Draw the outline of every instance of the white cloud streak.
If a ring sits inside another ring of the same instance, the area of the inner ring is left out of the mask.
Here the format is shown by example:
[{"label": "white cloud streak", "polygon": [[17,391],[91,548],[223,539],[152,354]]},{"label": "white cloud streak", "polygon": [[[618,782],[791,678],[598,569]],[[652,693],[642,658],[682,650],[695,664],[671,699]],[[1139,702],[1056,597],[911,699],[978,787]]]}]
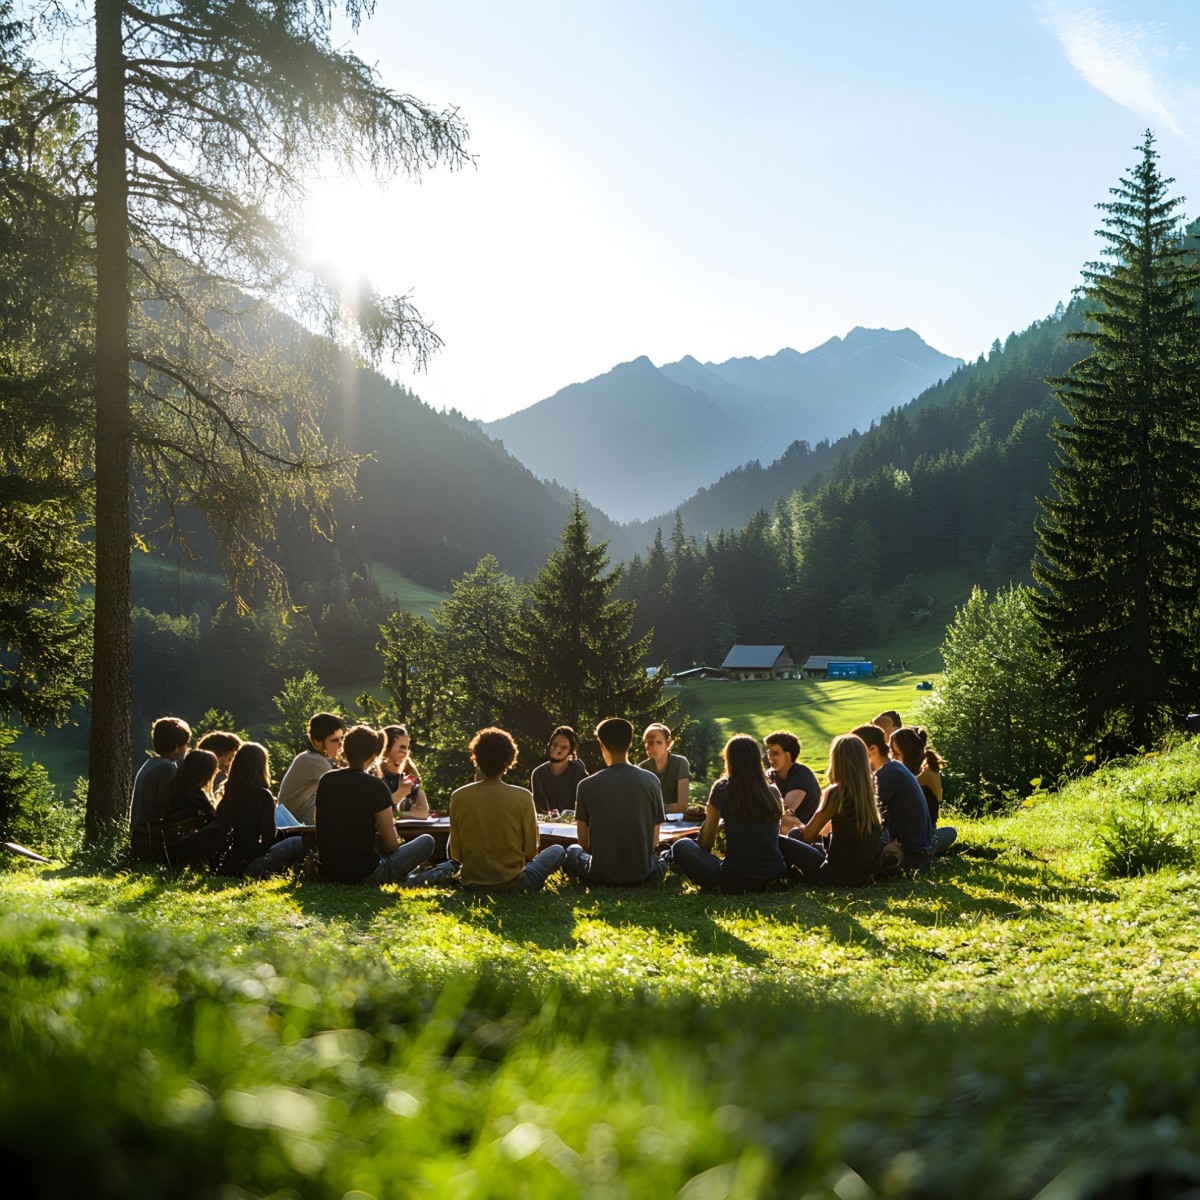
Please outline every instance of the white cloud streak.
[{"label": "white cloud streak", "polygon": [[1182,137],[1188,136],[1177,119],[1181,98],[1169,78],[1172,61],[1189,55],[1188,46],[1171,40],[1169,28],[1159,23],[1118,19],[1106,9],[1077,7],[1048,1],[1034,6],[1063,47],[1070,63],[1092,87],[1151,123]]}]

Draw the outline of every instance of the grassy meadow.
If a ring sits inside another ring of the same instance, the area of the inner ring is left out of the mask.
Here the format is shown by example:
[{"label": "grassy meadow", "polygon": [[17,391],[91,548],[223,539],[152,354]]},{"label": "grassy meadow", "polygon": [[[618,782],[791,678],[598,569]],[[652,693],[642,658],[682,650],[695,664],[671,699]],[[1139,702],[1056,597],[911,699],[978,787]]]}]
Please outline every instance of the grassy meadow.
[{"label": "grassy meadow", "polygon": [[394,568],[376,561],[371,563],[371,568],[382,594],[395,602],[397,608],[436,621],[435,608],[447,598],[447,594],[413,582]]},{"label": "grassy meadow", "polygon": [[883,709],[897,709],[907,721],[924,693],[916,690],[916,684],[926,679],[936,684],[941,675],[900,672],[872,678],[833,680],[686,681],[670,692],[679,696],[683,706],[693,717],[714,719],[723,739],[741,732],[761,737],[778,728],[794,731],[802,743],[802,759],[823,778],[829,745],[834,737],[868,721]]},{"label": "grassy meadow", "polygon": [[[1106,769],[1000,817],[960,822],[961,846],[923,877],[846,890],[799,886],[753,897],[708,896],[673,875],[660,891],[584,890],[557,879],[543,895],[476,896],[456,888],[368,891],[286,880],[255,884],[88,861],[44,868],[10,864],[0,875],[0,1109],[8,1180],[28,1195],[60,1195],[84,1178],[92,1196],[551,1196],[1073,1197],[1182,1195],[1200,1187],[1200,1023],[1200,867],[1195,829],[1200,745],[1191,741],[1169,753]],[[1159,869],[1124,878],[1137,862]]]}]

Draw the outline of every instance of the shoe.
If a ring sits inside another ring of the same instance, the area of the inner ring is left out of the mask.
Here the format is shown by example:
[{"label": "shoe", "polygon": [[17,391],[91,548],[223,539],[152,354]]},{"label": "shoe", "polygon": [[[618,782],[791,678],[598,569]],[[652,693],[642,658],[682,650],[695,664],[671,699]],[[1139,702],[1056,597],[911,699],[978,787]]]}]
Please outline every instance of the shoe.
[{"label": "shoe", "polygon": [[442,863],[423,872],[417,873],[420,883],[431,883],[438,882],[452,878],[458,874],[461,864],[452,859],[448,859]]}]

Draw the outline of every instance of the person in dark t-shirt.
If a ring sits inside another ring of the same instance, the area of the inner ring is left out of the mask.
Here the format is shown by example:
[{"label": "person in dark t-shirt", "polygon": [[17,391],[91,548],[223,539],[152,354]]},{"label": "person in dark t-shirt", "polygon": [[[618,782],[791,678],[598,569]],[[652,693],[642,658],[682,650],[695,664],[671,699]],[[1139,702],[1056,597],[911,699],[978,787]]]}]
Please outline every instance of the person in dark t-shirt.
[{"label": "person in dark t-shirt", "polygon": [[366,725],[357,725],[346,734],[341,750],[349,766],[328,771],[321,777],[316,790],[316,826],[321,880],[330,882],[377,885],[397,883],[407,886],[433,882],[450,877],[457,871],[457,863],[448,862],[419,873],[415,869],[432,855],[436,845],[431,835],[423,834],[401,845],[396,832],[391,792],[379,776],[370,773],[385,749],[384,733]]},{"label": "person in dark t-shirt", "polygon": [[145,761],[138,770],[133,787],[130,810],[130,832],[132,852],[137,859],[164,861],[162,837],[156,836],[157,827],[165,817],[179,763],[186,754],[192,731],[186,722],[174,717],[161,717],[152,724],[151,735],[155,756]]},{"label": "person in dark t-shirt", "polygon": [[[668,860],[701,888],[715,888],[724,893],[763,892],[774,881],[785,877],[788,869],[780,848],[781,799],[778,790],[764,775],[758,741],[747,735],[734,735],[723,749],[725,772],[714,784],[708,798],[705,821],[696,842],[684,837],[675,842]],[[724,821],[726,855],[723,860],[711,852],[719,826]]]},{"label": "person in dark t-shirt", "polygon": [[534,768],[530,782],[536,810],[541,813],[574,811],[577,785],[588,773],[586,766],[577,754],[578,739],[574,729],[568,726],[559,726],[552,732],[547,745],[547,761]]},{"label": "person in dark t-shirt", "polygon": [[821,799],[821,789],[814,773],[804,764],[797,761],[802,746],[799,740],[792,732],[780,730],[769,734],[764,740],[770,767],[766,778],[778,788],[783,800],[785,813],[802,824],[810,820],[815,812]]},{"label": "person in dark t-shirt", "polygon": [[569,873],[586,882],[627,886],[662,881],[667,865],[654,854],[657,827],[665,820],[662,791],[655,775],[631,764],[627,758],[633,739],[633,726],[626,720],[614,717],[602,721],[595,730],[607,766],[578,783],[575,811],[579,843],[568,848],[564,866]]},{"label": "person in dark t-shirt", "polygon": [[895,853],[899,855],[900,865],[906,871],[922,870],[928,866],[932,855],[933,837],[928,806],[915,775],[900,760],[889,757],[888,745],[880,728],[874,724],[856,727],[852,733],[865,743],[874,779],[879,810],[884,828],[885,844],[885,865]]}]

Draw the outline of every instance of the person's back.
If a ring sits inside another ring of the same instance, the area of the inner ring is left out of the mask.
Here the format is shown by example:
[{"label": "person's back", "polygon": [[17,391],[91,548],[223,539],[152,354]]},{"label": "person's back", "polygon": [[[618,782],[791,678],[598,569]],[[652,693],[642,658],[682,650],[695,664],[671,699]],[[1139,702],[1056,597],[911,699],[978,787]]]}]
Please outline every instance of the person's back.
[{"label": "person's back", "polygon": [[192,732],[187,723],[176,718],[166,717],[155,720],[150,731],[156,757],[146,760],[139,769],[133,785],[130,808],[130,835],[132,852],[140,859],[162,858],[163,849],[158,828],[166,817],[178,768],[178,762],[186,751]]},{"label": "person's back", "polygon": [[241,787],[231,791],[227,788],[217,809],[217,819],[228,836],[228,848],[221,864],[222,873],[241,874],[251,862],[266,854],[275,841],[274,797],[267,787]]},{"label": "person's back", "polygon": [[932,853],[932,830],[927,802],[915,775],[902,762],[890,760],[883,763],[875,773],[875,778],[880,814],[889,838],[898,841],[906,855],[926,858]]},{"label": "person's back", "polygon": [[661,789],[655,774],[626,762],[609,765],[578,783],[576,796],[576,820],[588,825],[591,861],[588,879],[593,882],[622,885],[641,883],[651,874],[654,865],[653,848],[655,827],[666,819]]},{"label": "person's back", "polygon": [[[727,777],[714,784],[708,802],[720,812],[725,831],[725,855],[721,869],[746,880],[774,880],[786,871],[786,865],[779,848],[780,817],[774,814],[768,819],[758,819],[738,813],[726,801],[729,781]],[[771,795],[781,804],[777,788],[770,784]]]},{"label": "person's back", "polygon": [[450,856],[462,863],[460,878],[465,885],[479,887],[501,887],[515,886],[525,865],[537,852],[538,834],[532,794],[528,789],[507,783],[499,778],[485,778],[455,790],[450,799]]},{"label": "person's back", "polygon": [[[880,827],[863,828],[854,799],[843,796],[838,810],[830,819],[831,832],[825,864],[822,869],[823,882],[851,884],[857,886],[865,883],[878,866],[883,848],[883,835]],[[873,798],[864,797],[862,802],[873,802]]]},{"label": "person's back", "polygon": [[392,811],[391,795],[381,779],[357,767],[332,768],[320,777],[314,803],[320,876],[323,881],[353,884],[364,882],[379,866],[380,856],[375,847],[377,825],[376,812]]}]

